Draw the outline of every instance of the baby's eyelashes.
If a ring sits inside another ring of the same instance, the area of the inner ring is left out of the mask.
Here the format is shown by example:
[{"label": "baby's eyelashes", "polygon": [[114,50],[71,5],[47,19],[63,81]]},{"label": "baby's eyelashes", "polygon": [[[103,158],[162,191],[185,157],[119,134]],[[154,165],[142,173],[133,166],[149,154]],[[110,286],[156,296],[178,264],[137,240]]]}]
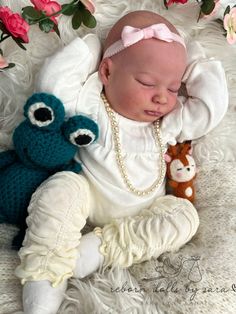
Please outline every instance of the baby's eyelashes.
[{"label": "baby's eyelashes", "polygon": [[172,93],[176,93],[177,94],[179,90],[180,89],[173,89],[169,88],[168,91],[170,91]]},{"label": "baby's eyelashes", "polygon": [[169,90],[172,94],[173,93],[177,94],[179,92],[181,85],[179,84],[172,84],[174,85],[170,85],[168,88],[168,92]]},{"label": "baby's eyelashes", "polygon": [[[142,79],[136,78],[135,80],[140,84],[143,86],[150,88],[153,88],[158,86],[153,82]],[[175,87],[175,88],[170,87],[172,88],[167,88],[168,91],[174,94],[177,94],[179,90],[180,89]]]},{"label": "baby's eyelashes", "polygon": [[[158,85],[153,82],[146,80],[138,78],[134,79],[140,84],[145,87],[150,88],[151,88],[158,87],[156,86]],[[179,90],[179,88],[173,87],[169,87],[171,88],[167,88],[166,90],[171,93],[174,94],[178,94]]]},{"label": "baby's eyelashes", "polygon": [[153,83],[138,79],[136,79],[137,82],[144,86],[149,87],[155,87],[155,84]]}]

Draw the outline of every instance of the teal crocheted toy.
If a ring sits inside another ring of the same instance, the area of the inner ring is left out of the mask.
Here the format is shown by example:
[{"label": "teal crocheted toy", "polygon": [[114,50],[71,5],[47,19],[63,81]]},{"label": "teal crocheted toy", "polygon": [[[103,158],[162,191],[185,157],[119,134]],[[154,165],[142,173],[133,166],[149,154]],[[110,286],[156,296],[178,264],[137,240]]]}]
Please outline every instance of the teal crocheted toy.
[{"label": "teal crocheted toy", "polygon": [[65,170],[79,173],[82,169],[80,164],[73,159],[79,147],[83,146],[87,146],[96,140],[98,136],[98,126],[94,121],[85,116],[81,115],[74,116],[65,121],[65,112],[63,104],[59,99],[52,95],[44,93],[35,93],[27,101],[24,107],[24,114],[26,118],[15,130],[13,134],[13,141],[15,150],[11,150],[0,153],[0,223],[7,223],[16,225],[21,229],[13,240],[12,247],[18,249],[21,245],[25,235],[27,211],[31,196],[36,189],[43,181],[56,172]]}]

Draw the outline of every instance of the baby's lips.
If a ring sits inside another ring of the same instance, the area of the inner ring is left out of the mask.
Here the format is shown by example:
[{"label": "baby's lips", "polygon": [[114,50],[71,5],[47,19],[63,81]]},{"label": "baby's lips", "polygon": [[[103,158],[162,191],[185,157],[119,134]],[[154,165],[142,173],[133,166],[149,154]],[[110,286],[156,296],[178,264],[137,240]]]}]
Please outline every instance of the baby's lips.
[{"label": "baby's lips", "polygon": [[159,117],[163,114],[162,113],[157,111],[145,110],[145,113],[151,116]]}]

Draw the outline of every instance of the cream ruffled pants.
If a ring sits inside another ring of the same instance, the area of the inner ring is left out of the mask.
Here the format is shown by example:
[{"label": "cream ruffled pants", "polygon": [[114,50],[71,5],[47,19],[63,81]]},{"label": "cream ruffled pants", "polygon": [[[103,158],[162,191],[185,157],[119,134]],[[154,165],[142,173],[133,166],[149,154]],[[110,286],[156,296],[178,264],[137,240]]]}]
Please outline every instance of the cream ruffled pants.
[{"label": "cream ruffled pants", "polygon": [[[60,172],[51,177],[41,185],[33,195],[28,209],[29,213],[27,220],[28,227],[23,246],[19,252],[21,263],[16,270],[16,274],[22,281],[49,280],[55,287],[66,279],[72,277],[81,236],[81,230],[85,225],[90,213],[91,195],[88,183],[84,177],[71,172]],[[189,241],[196,232],[199,225],[199,219],[195,208],[189,201],[171,196],[164,196],[155,200],[150,208],[142,210],[137,216],[114,219],[102,228],[98,227],[94,229],[95,234],[101,237],[102,243],[99,250],[104,256],[104,267],[113,266],[128,267],[135,263],[139,263],[152,258],[156,258],[165,251],[175,251]]]}]

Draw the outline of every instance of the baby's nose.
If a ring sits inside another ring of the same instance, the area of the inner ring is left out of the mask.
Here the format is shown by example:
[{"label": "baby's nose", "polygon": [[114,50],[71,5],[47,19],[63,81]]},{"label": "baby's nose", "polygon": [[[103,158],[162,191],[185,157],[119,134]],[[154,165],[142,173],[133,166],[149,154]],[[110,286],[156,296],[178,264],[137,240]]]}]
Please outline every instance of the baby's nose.
[{"label": "baby's nose", "polygon": [[165,104],[167,101],[167,97],[165,92],[160,92],[156,94],[155,94],[152,99],[152,100],[154,103]]}]

